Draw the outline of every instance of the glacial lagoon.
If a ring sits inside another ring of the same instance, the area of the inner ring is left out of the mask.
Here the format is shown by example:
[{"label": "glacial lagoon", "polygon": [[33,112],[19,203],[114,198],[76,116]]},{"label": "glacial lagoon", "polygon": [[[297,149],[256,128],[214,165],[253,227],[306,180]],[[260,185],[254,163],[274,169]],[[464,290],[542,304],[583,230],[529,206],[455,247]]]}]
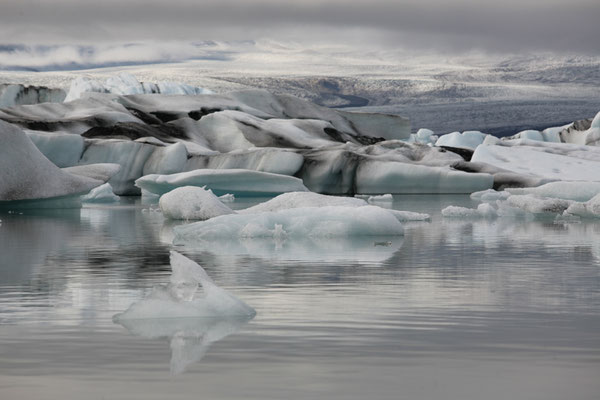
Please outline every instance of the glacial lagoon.
[{"label": "glacial lagoon", "polygon": [[[121,399],[236,399],[402,399],[425,398],[464,399],[596,399],[600,387],[600,220],[565,221],[500,218],[493,220],[443,219],[440,212],[449,205],[476,206],[468,195],[395,196],[391,208],[432,214],[431,222],[406,222],[404,237],[336,239],[246,239],[211,242],[210,246],[173,246],[173,227],[184,222],[166,221],[155,204],[125,197],[113,205],[86,205],[83,209],[3,211],[0,217],[0,398]],[[255,318],[200,318],[118,324],[112,319],[170,276],[169,250],[176,250],[202,265],[215,282],[257,310]],[[266,199],[237,200],[229,205],[240,210]]]}]

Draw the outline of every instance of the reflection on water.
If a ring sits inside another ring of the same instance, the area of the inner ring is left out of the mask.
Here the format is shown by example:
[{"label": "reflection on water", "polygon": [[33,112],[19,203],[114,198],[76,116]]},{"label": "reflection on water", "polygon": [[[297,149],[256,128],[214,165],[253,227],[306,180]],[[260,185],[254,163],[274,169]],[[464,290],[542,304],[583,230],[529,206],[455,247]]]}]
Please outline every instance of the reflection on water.
[{"label": "reflection on water", "polygon": [[212,344],[240,330],[253,316],[236,317],[208,318],[131,319],[126,319],[115,322],[126,328],[131,334],[150,339],[163,338],[170,339],[171,356],[170,369],[171,373],[175,375],[183,373],[189,366],[201,360]]},{"label": "reflection on water", "polygon": [[[154,206],[125,198],[115,206],[92,206],[77,210],[0,214],[0,398],[186,398],[201,392],[205,398],[334,398],[555,399],[593,399],[600,389],[600,221],[555,224],[552,220],[444,220],[439,211],[449,205],[474,206],[468,196],[405,196],[395,198],[392,208],[432,214],[431,222],[407,223],[404,238],[289,240],[248,239],[213,243],[209,246],[171,246],[172,225],[156,212],[143,211]],[[138,321],[123,328],[112,323],[112,316],[147,295],[154,285],[164,282],[170,273],[169,252],[173,248],[201,264],[216,283],[243,299],[259,313],[253,321],[209,320]],[[171,377],[165,364],[170,357],[171,361]],[[236,201],[234,208],[251,205]],[[170,348],[160,338],[169,339]]]}]

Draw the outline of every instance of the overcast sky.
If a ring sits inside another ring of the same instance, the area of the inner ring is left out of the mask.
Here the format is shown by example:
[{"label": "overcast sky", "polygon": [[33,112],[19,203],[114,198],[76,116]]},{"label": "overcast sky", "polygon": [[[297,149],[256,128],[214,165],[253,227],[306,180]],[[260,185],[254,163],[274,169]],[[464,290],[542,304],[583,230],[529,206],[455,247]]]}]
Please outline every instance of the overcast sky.
[{"label": "overcast sky", "polygon": [[0,42],[7,43],[49,44],[54,43],[85,44],[158,40],[234,40],[267,38],[309,43],[322,42],[378,46],[433,51],[458,52],[474,49],[489,52],[528,52],[547,51],[600,55],[600,0],[355,0],[351,1],[333,0],[129,0],[0,0]]}]

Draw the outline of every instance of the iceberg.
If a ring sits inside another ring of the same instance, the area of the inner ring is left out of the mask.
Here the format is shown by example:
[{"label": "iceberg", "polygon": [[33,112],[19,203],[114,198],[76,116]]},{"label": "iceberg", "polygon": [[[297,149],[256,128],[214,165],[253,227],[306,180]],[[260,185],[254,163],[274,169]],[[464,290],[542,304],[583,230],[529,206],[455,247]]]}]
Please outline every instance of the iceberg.
[{"label": "iceberg", "polygon": [[138,179],[134,182],[137,187],[156,194],[163,194],[181,186],[194,186],[210,188],[216,196],[229,193],[239,197],[250,196],[272,196],[287,192],[302,191],[308,191],[300,179],[291,176],[241,169],[200,169],[192,171],[167,175],[149,174]]},{"label": "iceberg", "polygon": [[8,84],[4,83],[0,85],[0,108],[10,107],[18,105],[28,105],[49,102],[61,102],[65,99],[66,93],[61,89],[53,89],[43,86],[34,86],[18,84]]},{"label": "iceberg", "polygon": [[[114,316],[113,320],[119,324],[129,320],[177,318],[218,317],[232,316],[253,317],[256,313],[254,309],[233,295],[216,285],[201,266],[177,252],[171,250],[170,257],[172,273],[168,284],[155,286],[150,294],[142,300],[134,303],[125,311]],[[197,292],[201,286],[202,294]]]},{"label": "iceberg", "polygon": [[458,132],[454,132],[440,136],[436,141],[435,145],[439,147],[446,147],[461,148],[465,149],[474,150],[481,144],[483,143],[485,139],[488,135],[483,133],[479,131],[466,131],[462,133]]},{"label": "iceberg", "polygon": [[376,196],[369,196],[367,200],[368,203],[389,203],[393,202],[393,198],[392,194],[387,193],[389,194],[385,194]]},{"label": "iceberg", "polygon": [[159,202],[159,206],[163,214],[166,218],[182,220],[206,220],[221,215],[232,214],[235,212],[221,202],[222,201],[210,191],[200,187],[188,186],[184,186],[175,189],[161,196]]},{"label": "iceberg", "polygon": [[83,153],[85,146],[85,142],[84,138],[78,135],[59,131],[55,132],[39,132],[28,130],[24,131],[40,151],[51,161],[60,168],[73,166],[78,163]]},{"label": "iceberg", "polygon": [[442,216],[446,218],[494,218],[498,217],[497,211],[493,206],[488,203],[482,203],[475,209],[457,206],[448,206],[442,210]]},{"label": "iceberg", "polygon": [[468,173],[451,169],[447,167],[438,167],[396,162],[371,161],[359,164],[356,173],[356,185],[358,193],[384,194],[390,192],[396,194],[427,193],[471,193],[492,188],[494,179],[492,175],[485,173]]},{"label": "iceberg", "polygon": [[566,209],[566,213],[577,216],[585,218],[600,218],[600,193],[591,199],[585,202],[577,202],[573,203]]},{"label": "iceberg", "polygon": [[[59,168],[45,157],[22,130],[13,125],[0,120],[0,139],[2,143],[0,150],[0,200],[4,206],[14,206],[17,201],[33,201],[37,203],[21,204],[30,207],[39,205],[39,200],[58,200],[52,204],[57,207],[66,199],[65,205],[73,206],[73,199],[88,192],[92,189],[105,183],[107,179],[95,179],[81,174],[71,173]],[[107,172],[106,168],[101,166],[97,168]],[[88,168],[96,168],[92,166]]]},{"label": "iceberg", "polygon": [[508,205],[518,208],[533,214],[543,215],[544,214],[562,214],[573,202],[568,200],[548,198],[538,198],[532,195],[511,195],[507,200]]},{"label": "iceberg", "polygon": [[569,144],[540,142],[520,139],[516,141],[503,141],[496,145],[482,145],[477,147],[471,161],[486,163],[502,169],[520,174],[532,174],[546,179],[576,181],[600,181],[600,148],[591,146],[582,146]]},{"label": "iceberg", "polygon": [[106,183],[93,189],[87,194],[81,197],[81,201],[84,203],[110,203],[119,201],[119,196],[115,195],[109,183]]},{"label": "iceberg", "polygon": [[175,227],[174,231],[175,237],[173,243],[180,244],[236,238],[272,238],[278,240],[300,237],[341,237],[364,236],[393,236],[404,235],[403,227],[393,214],[382,208],[374,206],[351,207],[337,206],[327,206],[323,207],[304,207],[287,209],[271,212],[267,212],[240,214],[233,214],[216,217],[206,221]]},{"label": "iceberg", "polygon": [[497,191],[493,189],[488,189],[488,190],[471,193],[470,197],[471,199],[478,200],[482,202],[494,202],[498,200],[506,200],[510,196],[512,192],[504,191]]},{"label": "iceberg", "polygon": [[578,181],[559,181],[555,182],[551,182],[540,186],[528,188],[507,188],[506,191],[511,194],[518,195],[532,194],[538,197],[545,197],[582,202],[588,201],[600,193],[600,182]]},{"label": "iceberg", "polygon": [[291,192],[282,194],[270,200],[242,210],[237,211],[241,214],[253,214],[267,212],[272,212],[297,208],[316,207],[359,207],[366,206],[368,203],[361,199],[348,197],[324,195],[312,192]]}]

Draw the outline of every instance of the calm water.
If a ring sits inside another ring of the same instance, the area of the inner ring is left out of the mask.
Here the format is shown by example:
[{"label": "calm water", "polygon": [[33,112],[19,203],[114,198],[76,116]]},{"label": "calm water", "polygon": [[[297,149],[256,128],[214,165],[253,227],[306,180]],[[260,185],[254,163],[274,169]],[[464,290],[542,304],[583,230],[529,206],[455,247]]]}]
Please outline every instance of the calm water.
[{"label": "calm water", "polygon": [[[96,206],[75,210],[0,215],[0,399],[437,399],[598,399],[600,395],[600,222],[555,224],[551,221],[450,221],[441,219],[440,210],[449,204],[470,205],[467,196],[407,196],[396,198],[393,208],[432,213],[431,223],[407,223],[405,238],[390,238],[391,246],[375,246],[373,239],[278,242],[263,240],[221,243],[205,248],[176,248],[203,265],[215,281],[254,307],[258,314],[252,321],[199,319],[141,323],[125,327],[112,322],[112,318],[169,276],[168,254],[173,226],[149,205],[129,198],[114,206]],[[237,201],[235,208],[249,205]]]}]

